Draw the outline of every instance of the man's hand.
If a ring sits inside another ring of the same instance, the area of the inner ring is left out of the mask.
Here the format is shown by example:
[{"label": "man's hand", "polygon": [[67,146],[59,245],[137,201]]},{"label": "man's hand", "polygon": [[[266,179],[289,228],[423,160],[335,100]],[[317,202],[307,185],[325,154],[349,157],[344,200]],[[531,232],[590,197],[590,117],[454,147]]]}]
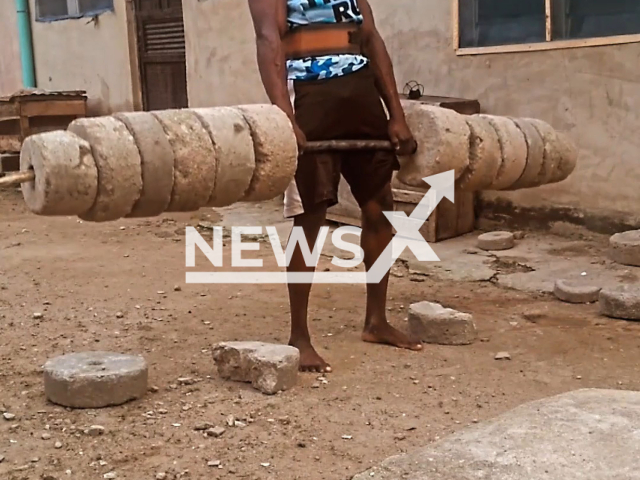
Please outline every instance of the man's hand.
[{"label": "man's hand", "polygon": [[389,121],[388,128],[388,132],[390,140],[396,150],[396,153],[401,156],[414,154],[417,148],[417,143],[404,117],[398,118],[393,116]]}]

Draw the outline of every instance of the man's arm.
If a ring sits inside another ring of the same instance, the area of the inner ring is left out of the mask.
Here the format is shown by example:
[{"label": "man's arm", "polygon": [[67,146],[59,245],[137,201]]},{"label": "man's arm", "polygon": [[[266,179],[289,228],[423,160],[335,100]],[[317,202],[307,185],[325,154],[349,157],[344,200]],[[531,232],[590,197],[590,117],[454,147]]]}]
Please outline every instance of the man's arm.
[{"label": "man's arm", "polygon": [[401,154],[414,153],[416,145],[412,135],[406,123],[404,112],[401,104],[391,60],[383,40],[376,27],[372,11],[368,0],[357,0],[359,9],[363,16],[362,34],[363,38],[363,48],[371,63],[375,74],[377,87],[390,115],[389,133],[392,141]]},{"label": "man's arm", "polygon": [[305,142],[304,136],[296,124],[294,110],[288,93],[286,63],[282,40],[287,28],[286,21],[286,4],[284,0],[248,0],[256,35],[257,57],[258,65],[263,84],[270,101],[284,111],[290,119],[294,127],[299,145],[303,146]]}]

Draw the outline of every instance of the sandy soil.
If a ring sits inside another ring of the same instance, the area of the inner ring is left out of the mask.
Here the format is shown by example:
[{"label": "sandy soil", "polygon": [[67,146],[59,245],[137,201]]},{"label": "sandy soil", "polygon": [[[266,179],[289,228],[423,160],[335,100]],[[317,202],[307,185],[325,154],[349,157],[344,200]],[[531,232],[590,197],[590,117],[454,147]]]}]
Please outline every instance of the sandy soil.
[{"label": "sandy soil", "polygon": [[[7,479],[248,479],[347,479],[386,457],[425,445],[469,424],[495,416],[526,401],[584,387],[640,389],[638,324],[599,318],[596,305],[576,306],[562,304],[553,298],[502,289],[489,282],[439,282],[395,268],[390,290],[389,316],[395,325],[405,329],[407,309],[412,302],[427,300],[474,314],[482,340],[469,347],[428,346],[419,354],[360,342],[364,303],[364,286],[320,285],[312,290],[311,325],[316,344],[335,369],[324,381],[309,373],[301,376],[297,389],[268,398],[247,386],[223,381],[217,377],[210,353],[214,342],[229,340],[287,341],[288,307],[286,286],[184,285],[184,227],[207,217],[205,213],[99,224],[80,223],[76,218],[39,218],[24,211],[19,193],[1,192],[0,207],[0,410],[8,420],[0,418],[0,478]],[[150,384],[157,387],[143,399],[121,407],[98,410],[68,410],[45,402],[41,367],[48,358],[73,351],[99,350],[143,354],[150,365]],[[193,428],[204,421],[227,429],[220,438],[208,438]],[[83,433],[91,425],[102,425],[106,432],[98,437]],[[495,361],[495,354],[507,350],[512,360]],[[276,264],[268,250],[261,251],[266,265]],[[180,377],[190,377],[194,382],[178,383]],[[227,423],[230,416],[239,423],[231,428]]]}]

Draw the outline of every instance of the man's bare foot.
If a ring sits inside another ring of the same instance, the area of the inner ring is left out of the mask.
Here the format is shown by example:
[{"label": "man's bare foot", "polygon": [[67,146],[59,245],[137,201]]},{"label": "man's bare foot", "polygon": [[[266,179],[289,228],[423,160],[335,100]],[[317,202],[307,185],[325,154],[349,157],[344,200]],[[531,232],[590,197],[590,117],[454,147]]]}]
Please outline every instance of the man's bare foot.
[{"label": "man's bare foot", "polygon": [[330,373],[332,370],[329,364],[317,353],[312,345],[308,342],[298,342],[290,341],[289,345],[298,349],[300,353],[300,361],[299,370],[303,372]]},{"label": "man's bare foot", "polygon": [[366,326],[362,334],[362,340],[371,343],[376,343],[394,346],[400,348],[419,351],[423,348],[421,343],[412,340],[405,334],[396,329],[386,322],[385,323],[368,326]]}]

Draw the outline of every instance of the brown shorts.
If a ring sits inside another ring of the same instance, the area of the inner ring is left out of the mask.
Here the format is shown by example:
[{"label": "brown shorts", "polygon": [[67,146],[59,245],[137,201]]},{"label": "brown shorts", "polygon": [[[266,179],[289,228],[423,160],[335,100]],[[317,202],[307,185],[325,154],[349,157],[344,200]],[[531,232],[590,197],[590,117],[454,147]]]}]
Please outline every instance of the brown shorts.
[{"label": "brown shorts", "polygon": [[[334,140],[388,140],[388,120],[377,88],[373,71],[368,66],[356,72],[337,78],[314,81],[296,81],[289,84],[297,122],[309,141]],[[347,182],[356,201],[361,207],[376,196],[392,179],[393,171],[400,167],[394,152],[367,152],[305,153],[300,156],[294,182],[290,186],[285,194],[285,217],[292,217],[314,209],[322,203],[329,207],[338,203],[338,189],[341,173]]]}]

